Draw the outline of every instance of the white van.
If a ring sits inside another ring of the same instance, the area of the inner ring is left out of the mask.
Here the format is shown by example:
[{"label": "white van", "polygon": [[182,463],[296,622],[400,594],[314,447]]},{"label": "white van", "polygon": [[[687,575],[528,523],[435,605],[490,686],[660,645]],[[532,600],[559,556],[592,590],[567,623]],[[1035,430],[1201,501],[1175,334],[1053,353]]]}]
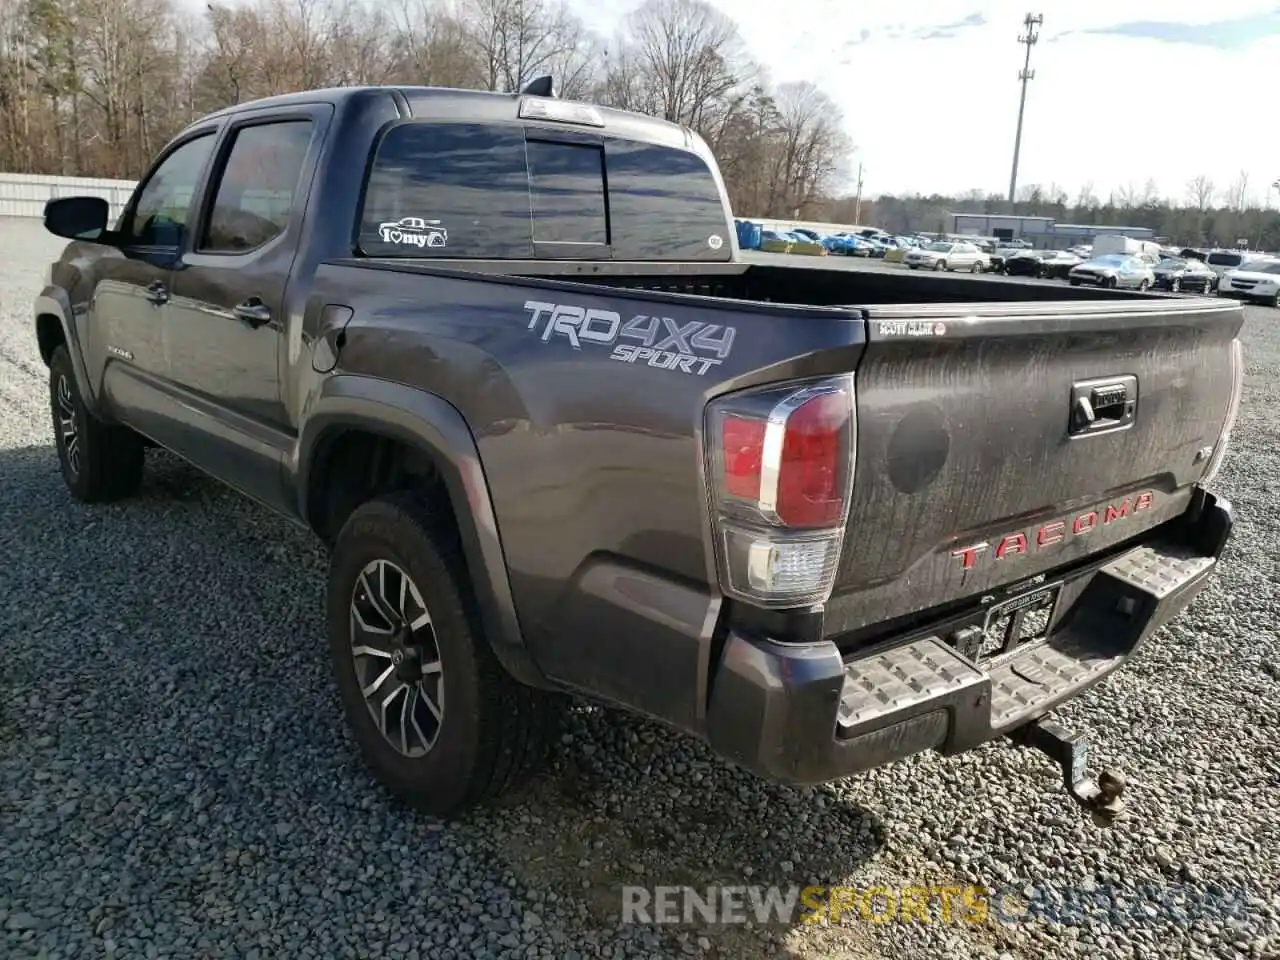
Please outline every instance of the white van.
[{"label": "white van", "polygon": [[1224,249],[1210,251],[1207,255],[1205,262],[1220,278],[1229,271],[1240,269],[1255,261],[1268,259],[1265,256],[1254,252]]},{"label": "white van", "polygon": [[1090,255],[1093,258],[1113,254],[1138,257],[1150,264],[1156,264],[1161,258],[1160,245],[1154,241],[1140,240],[1117,234],[1105,234],[1095,237]]}]

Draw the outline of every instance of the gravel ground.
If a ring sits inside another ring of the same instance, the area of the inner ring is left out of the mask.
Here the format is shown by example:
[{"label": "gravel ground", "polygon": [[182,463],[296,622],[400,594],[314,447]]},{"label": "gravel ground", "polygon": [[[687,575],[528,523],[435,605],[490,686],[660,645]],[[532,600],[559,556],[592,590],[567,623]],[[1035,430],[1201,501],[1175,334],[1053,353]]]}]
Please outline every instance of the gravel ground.
[{"label": "gravel ground", "polygon": [[[995,743],[953,761],[927,756],[812,792],[775,787],[726,766],[697,744],[635,719],[578,707],[550,772],[521,795],[462,824],[444,825],[405,811],[371,784],[343,730],[329,678],[320,619],[323,557],[307,536],[164,455],[152,455],[144,495],[129,503],[89,510],[72,504],[56,472],[44,377],[29,317],[30,301],[59,246],[33,222],[0,221],[0,548],[5,561],[0,599],[0,957],[665,957],[941,957],[1280,956],[1280,639],[1277,495],[1280,491],[1280,313],[1251,307],[1246,335],[1249,379],[1233,450],[1218,484],[1239,508],[1239,531],[1214,585],[1134,663],[1064,712],[1095,733],[1099,758],[1128,770],[1133,819],[1111,832],[1097,830],[1073,808],[1044,757]],[[853,923],[832,927],[763,925],[707,930],[620,924],[621,884],[713,884],[981,884],[1013,893],[986,922]]]}]

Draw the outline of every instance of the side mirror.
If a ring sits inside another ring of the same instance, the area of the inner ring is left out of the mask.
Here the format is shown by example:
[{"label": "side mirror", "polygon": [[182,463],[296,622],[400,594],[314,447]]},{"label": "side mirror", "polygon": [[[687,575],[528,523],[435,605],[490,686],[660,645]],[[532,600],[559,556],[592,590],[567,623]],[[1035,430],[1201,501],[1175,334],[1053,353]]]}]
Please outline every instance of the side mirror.
[{"label": "side mirror", "polygon": [[49,200],[44,207],[44,224],[46,229],[54,235],[74,240],[96,241],[108,230],[109,204],[104,198],[89,196],[76,196]]}]

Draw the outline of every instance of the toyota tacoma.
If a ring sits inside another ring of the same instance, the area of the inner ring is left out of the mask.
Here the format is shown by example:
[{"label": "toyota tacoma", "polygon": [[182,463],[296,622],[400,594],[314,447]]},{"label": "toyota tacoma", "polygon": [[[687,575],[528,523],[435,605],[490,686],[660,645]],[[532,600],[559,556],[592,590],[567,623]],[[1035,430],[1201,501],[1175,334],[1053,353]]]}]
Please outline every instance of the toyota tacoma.
[{"label": "toyota tacoma", "polygon": [[821,783],[928,750],[950,756],[1000,736],[1041,748],[1062,764],[1070,792],[1100,820],[1119,811],[1122,776],[1090,773],[1082,735],[1054,725],[1050,711],[1118,668],[1204,587],[1232,531],[1231,506],[1206,488],[1221,465],[1241,392],[1243,308],[1236,302],[961,276],[887,272],[739,252],[722,176],[705,142],[677,124],[558,98],[546,77],[512,95],[409,86],[310,91],[240,104],[195,121],[164,147],[117,219],[93,196],[50,200],[45,228],[69,242],[34,305],[35,334],[48,371],[56,453],[67,488],[82,503],[120,499],[140,490],[148,448],[164,448],[314,533],[328,547],[327,634],[342,707],[362,755],[382,783],[431,814],[453,816],[506,790],[537,766],[570,694],[622,707],[704,740],[721,756],[757,774],[792,784]]}]

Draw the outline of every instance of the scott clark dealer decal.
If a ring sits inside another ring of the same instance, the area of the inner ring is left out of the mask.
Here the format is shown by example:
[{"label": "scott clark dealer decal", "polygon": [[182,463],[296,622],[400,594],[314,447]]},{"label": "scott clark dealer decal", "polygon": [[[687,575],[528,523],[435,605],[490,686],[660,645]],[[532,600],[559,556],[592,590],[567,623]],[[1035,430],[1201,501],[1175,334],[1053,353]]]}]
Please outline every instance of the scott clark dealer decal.
[{"label": "scott clark dealer decal", "polygon": [[588,345],[613,348],[608,359],[630,364],[638,364],[700,376],[729,357],[736,334],[734,327],[695,321],[681,322],[669,317],[637,315],[625,321],[616,311],[537,301],[526,301],[523,308],[530,313],[526,329],[539,331],[543,343],[562,337],[577,351]]}]

